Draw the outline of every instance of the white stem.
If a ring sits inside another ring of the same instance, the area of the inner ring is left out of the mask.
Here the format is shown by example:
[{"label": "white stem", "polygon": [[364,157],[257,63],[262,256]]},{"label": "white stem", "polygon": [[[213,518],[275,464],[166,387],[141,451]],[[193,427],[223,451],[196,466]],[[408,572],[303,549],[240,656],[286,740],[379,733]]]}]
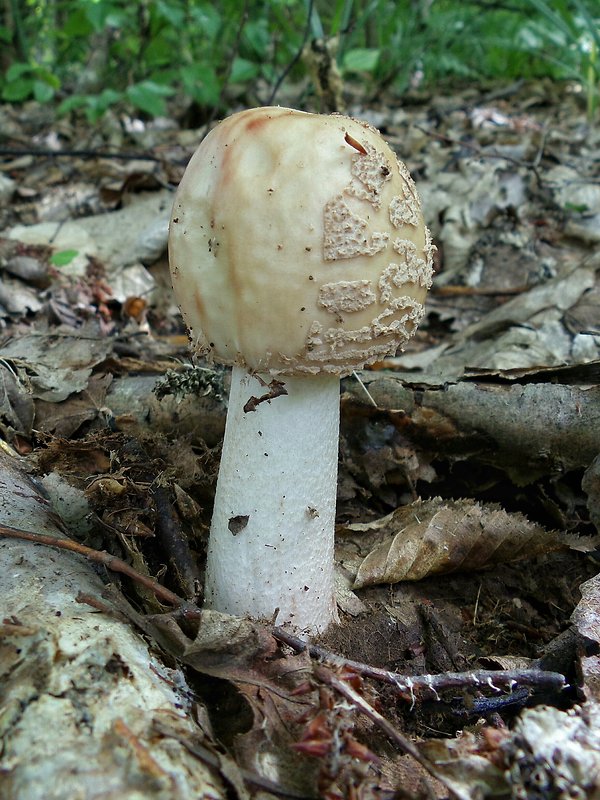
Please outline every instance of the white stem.
[{"label": "white stem", "polygon": [[[225,434],[208,551],[206,587],[206,601],[209,606],[226,613],[270,620],[278,608],[277,624],[287,624],[310,635],[324,630],[337,616],[334,593],[334,534],[339,426],[339,378],[335,376],[281,377],[288,393],[257,404],[254,411],[242,410],[251,397],[259,398],[270,390],[243,369],[233,367]],[[264,376],[266,384],[272,379]]]}]

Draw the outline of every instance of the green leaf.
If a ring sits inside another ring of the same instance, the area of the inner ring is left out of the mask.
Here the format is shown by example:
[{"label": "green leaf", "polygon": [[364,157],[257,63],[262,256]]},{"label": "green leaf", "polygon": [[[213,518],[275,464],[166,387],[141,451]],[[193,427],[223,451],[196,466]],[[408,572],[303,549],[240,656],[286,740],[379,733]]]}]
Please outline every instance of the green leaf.
[{"label": "green leaf", "polygon": [[213,106],[218,102],[221,89],[221,85],[214,68],[207,64],[199,63],[184,66],[180,70],[180,77],[186,93],[194,99],[200,106]]},{"label": "green leaf", "polygon": [[5,78],[7,82],[14,82],[23,75],[33,72],[33,67],[28,63],[18,62],[11,65],[7,70],[5,74]]},{"label": "green leaf", "polygon": [[236,57],[233,62],[229,79],[231,83],[242,83],[250,80],[258,75],[260,71],[259,65],[241,57]]},{"label": "green leaf", "polygon": [[209,2],[198,7],[191,6],[190,13],[195,29],[202,32],[202,37],[206,42],[206,38],[211,42],[216,38],[222,26],[222,19],[220,14]]},{"label": "green leaf", "polygon": [[60,88],[60,81],[58,77],[46,68],[40,67],[36,67],[33,71],[36,79],[43,82],[53,89],[56,90]]},{"label": "green leaf", "polygon": [[71,12],[63,23],[62,32],[67,39],[71,40],[88,37],[93,28],[90,20],[82,8],[78,8]]},{"label": "green leaf", "polygon": [[54,266],[59,267],[63,267],[69,264],[79,255],[79,251],[71,249],[68,250],[58,251],[52,254],[50,258],[50,263]]},{"label": "green leaf", "polygon": [[567,211],[571,211],[580,214],[582,214],[589,210],[588,204],[580,204],[569,202],[564,203],[564,209]]},{"label": "green leaf", "polygon": [[185,23],[185,15],[184,10],[180,7],[178,7],[171,2],[165,2],[162,0],[156,0],[156,11],[159,17],[170,23],[173,28],[177,28]]},{"label": "green leaf", "polygon": [[85,15],[88,21],[92,26],[95,32],[99,32],[104,28],[105,24],[106,18],[110,10],[106,3],[92,2],[88,2],[83,5]]},{"label": "green leaf", "polygon": [[33,80],[29,78],[30,79],[20,79],[14,80],[3,87],[2,94],[2,99],[8,102],[20,102],[30,97],[33,90]]},{"label": "green leaf", "polygon": [[252,50],[254,55],[258,57],[265,57],[270,45],[272,33],[269,29],[267,19],[249,20],[243,28],[243,40]]},{"label": "green leaf", "polygon": [[68,98],[67,98],[60,103],[56,112],[60,115],[64,115],[87,104],[87,97],[82,95],[74,95]]},{"label": "green leaf", "polygon": [[550,24],[549,30],[560,31],[564,34],[567,39],[573,41],[575,37],[573,29],[568,23],[552,6],[553,4],[549,3],[544,0],[528,0],[529,4],[533,6]]},{"label": "green leaf", "polygon": [[59,115],[63,115],[80,108],[85,108],[86,112],[86,117],[90,122],[94,122],[101,118],[108,108],[123,98],[123,94],[112,89],[106,89],[99,95],[74,95],[66,99],[59,105],[58,110]]},{"label": "green leaf", "polygon": [[49,102],[54,96],[54,88],[45,81],[35,80],[33,83],[33,95],[36,101],[43,103]]},{"label": "green leaf", "polygon": [[600,33],[598,21],[593,18],[588,8],[583,0],[574,0],[574,4],[577,8],[579,13],[583,20],[587,29],[588,36],[592,38],[596,44],[596,47],[600,49]]},{"label": "green leaf", "polygon": [[173,43],[168,40],[165,36],[156,36],[145,49],[144,56],[146,63],[152,67],[169,66],[173,59]]},{"label": "green leaf", "polygon": [[375,48],[355,48],[346,52],[343,61],[343,67],[346,72],[371,72],[375,70],[378,64],[380,55],[380,50]]},{"label": "green leaf", "polygon": [[129,101],[137,108],[147,113],[152,116],[160,116],[164,114],[166,109],[164,98],[173,94],[173,90],[169,87],[161,85],[149,80],[146,80],[131,86],[126,90],[126,95]]}]

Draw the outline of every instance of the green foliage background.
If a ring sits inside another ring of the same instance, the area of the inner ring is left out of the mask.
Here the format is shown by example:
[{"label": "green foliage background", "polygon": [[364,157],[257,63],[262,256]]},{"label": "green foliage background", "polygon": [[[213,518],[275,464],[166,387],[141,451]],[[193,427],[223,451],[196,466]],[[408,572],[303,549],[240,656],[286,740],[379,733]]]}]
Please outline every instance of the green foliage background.
[{"label": "green foliage background", "polygon": [[141,0],[6,0],[0,27],[0,95],[5,102],[56,102],[61,112],[81,108],[92,122],[112,106],[120,106],[152,116],[163,115],[173,100],[192,102],[215,113],[226,110],[233,99],[254,105],[272,101],[274,89],[284,81],[301,86],[307,67],[299,54],[310,39],[319,38],[336,41],[336,60],[345,80],[360,80],[370,96],[386,91],[399,96],[414,86],[440,92],[451,85],[543,77],[577,81],[585,94],[590,118],[597,111],[600,76],[600,0],[591,0],[301,0]]}]

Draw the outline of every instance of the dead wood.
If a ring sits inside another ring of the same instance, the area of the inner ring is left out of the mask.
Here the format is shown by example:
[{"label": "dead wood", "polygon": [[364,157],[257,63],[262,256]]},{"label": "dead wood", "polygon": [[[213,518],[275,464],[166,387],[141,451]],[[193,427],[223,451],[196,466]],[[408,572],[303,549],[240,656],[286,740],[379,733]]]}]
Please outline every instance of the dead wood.
[{"label": "dead wood", "polygon": [[[445,386],[422,388],[407,386],[397,374],[373,378],[364,372],[363,380],[378,408],[410,443],[433,457],[452,460],[474,459],[503,469],[518,484],[530,483],[542,476],[554,476],[588,466],[600,451],[600,387],[564,385],[555,383],[517,384],[509,385],[483,381],[464,381]],[[370,415],[374,409],[365,402],[361,387],[347,378],[344,387],[345,422],[350,425],[355,414]]]},{"label": "dead wood", "polygon": [[[202,796],[216,800],[225,796],[219,775],[186,747],[188,741],[191,748],[203,735],[189,711],[189,698],[177,686],[183,675],[166,668],[127,624],[76,601],[80,591],[100,596],[104,586],[93,565],[71,553],[3,537],[0,542],[0,569],[4,625],[0,642],[1,704],[3,711],[0,733],[2,756],[2,797],[11,798],[26,797],[30,800],[55,800],[78,796],[89,798],[142,796],[164,800]],[[41,533],[45,538],[64,539],[46,501],[29,478],[5,455],[0,461],[0,480],[5,489],[0,502],[0,521]],[[160,723],[160,736],[156,732],[155,725]]]}]

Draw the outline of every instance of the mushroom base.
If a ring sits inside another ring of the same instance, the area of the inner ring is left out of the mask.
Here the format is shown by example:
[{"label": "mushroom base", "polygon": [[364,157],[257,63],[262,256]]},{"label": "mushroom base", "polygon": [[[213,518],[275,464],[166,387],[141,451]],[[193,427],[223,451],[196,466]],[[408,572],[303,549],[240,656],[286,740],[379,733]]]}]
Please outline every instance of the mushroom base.
[{"label": "mushroom base", "polygon": [[206,589],[206,604],[220,612],[272,621],[308,635],[324,631],[337,617],[334,590],[334,532],[336,499],[339,423],[339,379],[335,376],[283,376],[281,380],[287,393],[265,399],[276,392],[269,376],[263,376],[264,382],[239,367],[233,367],[228,412],[208,550]]}]

